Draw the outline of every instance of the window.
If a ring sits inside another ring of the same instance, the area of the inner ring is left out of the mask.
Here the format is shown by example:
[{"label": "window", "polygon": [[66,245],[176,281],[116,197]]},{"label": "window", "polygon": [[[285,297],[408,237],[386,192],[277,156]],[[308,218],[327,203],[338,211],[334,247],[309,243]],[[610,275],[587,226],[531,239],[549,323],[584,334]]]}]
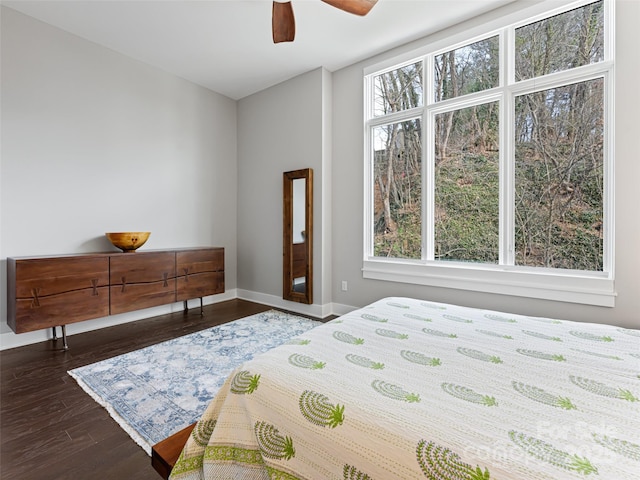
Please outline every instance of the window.
[{"label": "window", "polygon": [[490,102],[440,113],[435,115],[434,210],[434,260],[462,261],[497,264],[499,259],[499,148],[498,144],[499,102]]},{"label": "window", "polygon": [[497,28],[466,41],[434,48],[405,62],[365,73],[366,196],[364,277],[591,304],[613,306],[612,195],[612,128],[608,111],[612,102],[613,55],[608,25],[612,24],[612,4],[603,0],[541,14],[532,20]]},{"label": "window", "polygon": [[603,78],[599,78],[569,85],[556,87],[518,96],[515,101],[515,264],[591,271],[603,270],[603,97]]}]

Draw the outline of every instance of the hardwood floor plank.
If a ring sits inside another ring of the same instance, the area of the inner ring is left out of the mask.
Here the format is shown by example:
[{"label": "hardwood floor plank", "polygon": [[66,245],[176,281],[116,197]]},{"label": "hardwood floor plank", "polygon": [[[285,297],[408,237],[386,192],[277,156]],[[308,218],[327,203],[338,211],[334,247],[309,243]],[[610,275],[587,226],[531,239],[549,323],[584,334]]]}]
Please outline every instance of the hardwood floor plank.
[{"label": "hardwood floor plank", "polygon": [[99,442],[88,445],[83,449],[73,452],[62,458],[58,457],[43,465],[39,465],[32,471],[26,472],[26,476],[14,477],[23,480],[52,479],[61,480],[81,480],[98,478],[102,480],[138,479],[143,480],[160,480],[158,476],[150,465],[150,457],[123,432],[124,435],[117,433],[104,438]]},{"label": "hardwood floor plank", "polygon": [[38,480],[57,479],[82,480],[92,478],[120,480],[126,478],[145,480],[159,480],[159,476],[152,467],[150,458],[89,395],[84,392],[68,374],[69,370],[177,337],[267,310],[272,307],[236,299],[204,307],[204,316],[196,307],[186,314],[179,312],[70,336],[68,340],[70,351],[60,351],[61,342],[48,341],[0,352],[0,475],[2,479]]}]

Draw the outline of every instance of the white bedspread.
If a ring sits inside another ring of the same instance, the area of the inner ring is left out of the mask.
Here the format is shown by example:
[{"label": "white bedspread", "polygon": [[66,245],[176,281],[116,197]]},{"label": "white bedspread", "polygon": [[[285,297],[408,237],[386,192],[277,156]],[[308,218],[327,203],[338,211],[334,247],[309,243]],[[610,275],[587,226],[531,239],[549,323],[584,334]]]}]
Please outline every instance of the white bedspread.
[{"label": "white bedspread", "polygon": [[640,331],[610,326],[527,317],[404,298],[386,298],[314,329],[242,365],[231,375],[194,430],[172,474],[173,479],[478,479],[534,479],[596,478],[615,480],[640,479]]}]

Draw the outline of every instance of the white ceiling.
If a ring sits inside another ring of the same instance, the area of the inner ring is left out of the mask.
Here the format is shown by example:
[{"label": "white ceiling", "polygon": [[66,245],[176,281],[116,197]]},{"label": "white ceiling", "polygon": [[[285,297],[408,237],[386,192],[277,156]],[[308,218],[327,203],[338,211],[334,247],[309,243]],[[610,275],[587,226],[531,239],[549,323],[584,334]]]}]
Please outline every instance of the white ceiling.
[{"label": "white ceiling", "polygon": [[232,98],[238,99],[321,66],[333,71],[498,7],[514,0],[380,0],[367,16],[361,17],[346,13],[318,0],[292,0],[296,23],[296,40],[291,43],[273,44],[271,36],[271,0],[199,0],[193,1],[155,0],[2,0],[1,4],[133,58],[157,67]]}]

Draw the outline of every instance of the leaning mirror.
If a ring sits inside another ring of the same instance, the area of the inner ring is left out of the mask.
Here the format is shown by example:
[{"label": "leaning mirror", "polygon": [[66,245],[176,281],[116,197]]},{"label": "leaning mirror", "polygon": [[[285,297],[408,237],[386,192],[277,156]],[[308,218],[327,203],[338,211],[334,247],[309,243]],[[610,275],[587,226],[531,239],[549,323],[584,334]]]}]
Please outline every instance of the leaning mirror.
[{"label": "leaning mirror", "polygon": [[313,183],[313,171],[309,168],[283,173],[283,299],[309,304],[312,304],[312,269]]}]

